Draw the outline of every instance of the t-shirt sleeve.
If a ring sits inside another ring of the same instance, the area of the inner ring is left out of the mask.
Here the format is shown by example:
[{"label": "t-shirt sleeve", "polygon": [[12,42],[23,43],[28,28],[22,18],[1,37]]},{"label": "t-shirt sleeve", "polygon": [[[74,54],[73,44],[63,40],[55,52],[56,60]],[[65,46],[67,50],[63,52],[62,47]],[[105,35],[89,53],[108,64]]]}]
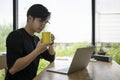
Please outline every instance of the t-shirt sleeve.
[{"label": "t-shirt sleeve", "polygon": [[48,52],[48,48],[47,50],[40,54],[40,56],[46,60],[48,60],[50,62],[54,61],[55,57],[55,55],[50,55],[49,50]]},{"label": "t-shirt sleeve", "polygon": [[7,38],[6,41],[7,55],[7,64],[8,62],[7,66],[8,64],[8,69],[12,67],[12,66],[18,58],[22,57],[23,49],[23,39],[21,34],[19,33],[21,32],[14,31],[10,33]]}]

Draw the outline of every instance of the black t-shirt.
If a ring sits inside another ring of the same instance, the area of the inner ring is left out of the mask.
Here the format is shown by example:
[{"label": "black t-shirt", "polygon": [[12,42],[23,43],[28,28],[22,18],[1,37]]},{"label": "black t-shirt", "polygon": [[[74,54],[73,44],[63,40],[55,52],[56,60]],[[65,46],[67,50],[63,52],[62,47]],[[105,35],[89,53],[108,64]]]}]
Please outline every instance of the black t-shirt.
[{"label": "black t-shirt", "polygon": [[50,55],[48,51],[49,50],[47,50],[38,56],[37,55],[36,59],[33,60],[30,65],[29,65],[24,69],[18,72],[13,75],[12,76],[9,72],[9,70],[13,65],[17,59],[25,56],[32,52],[35,48],[37,43],[39,40],[39,38],[38,37],[34,35],[34,36],[29,35],[25,30],[26,29],[22,28],[20,29],[19,29],[10,33],[7,38],[6,42],[7,52],[7,60],[8,70],[6,76],[6,80],[32,80],[36,75],[37,70],[40,58],[44,58],[44,59],[49,61],[51,62],[53,61],[55,56],[54,55]]}]

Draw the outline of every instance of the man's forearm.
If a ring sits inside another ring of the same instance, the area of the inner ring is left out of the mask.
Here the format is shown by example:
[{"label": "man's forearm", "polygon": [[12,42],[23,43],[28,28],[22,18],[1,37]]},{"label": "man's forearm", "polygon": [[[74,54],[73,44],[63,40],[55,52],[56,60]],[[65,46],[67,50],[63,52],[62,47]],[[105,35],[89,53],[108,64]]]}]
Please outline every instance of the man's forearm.
[{"label": "man's forearm", "polygon": [[50,55],[55,55],[55,53],[54,49],[52,45],[50,45],[48,50],[49,50]]},{"label": "man's forearm", "polygon": [[33,51],[28,55],[24,57],[18,58],[14,64],[9,71],[9,72],[11,75],[15,74],[15,73],[20,71],[27,67],[39,54],[37,53],[40,53],[36,50]]}]

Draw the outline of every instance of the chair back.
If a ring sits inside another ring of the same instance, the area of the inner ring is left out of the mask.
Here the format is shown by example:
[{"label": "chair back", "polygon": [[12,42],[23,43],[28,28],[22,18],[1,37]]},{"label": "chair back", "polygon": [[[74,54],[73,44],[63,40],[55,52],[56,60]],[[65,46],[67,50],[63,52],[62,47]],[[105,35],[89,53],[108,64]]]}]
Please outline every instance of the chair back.
[{"label": "chair back", "polygon": [[0,53],[0,69],[5,69],[5,74],[7,71],[7,63],[6,58],[6,54],[4,54]]}]

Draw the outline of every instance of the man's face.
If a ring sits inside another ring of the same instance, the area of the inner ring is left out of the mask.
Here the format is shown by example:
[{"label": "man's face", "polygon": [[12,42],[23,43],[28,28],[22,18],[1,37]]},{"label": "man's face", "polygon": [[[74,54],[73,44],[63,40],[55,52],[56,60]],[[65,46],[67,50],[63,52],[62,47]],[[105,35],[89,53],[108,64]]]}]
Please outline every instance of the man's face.
[{"label": "man's face", "polygon": [[41,20],[41,18],[37,18],[33,19],[33,17],[30,21],[31,29],[35,32],[40,33],[45,27],[48,22],[49,18],[48,18],[44,21]]}]

